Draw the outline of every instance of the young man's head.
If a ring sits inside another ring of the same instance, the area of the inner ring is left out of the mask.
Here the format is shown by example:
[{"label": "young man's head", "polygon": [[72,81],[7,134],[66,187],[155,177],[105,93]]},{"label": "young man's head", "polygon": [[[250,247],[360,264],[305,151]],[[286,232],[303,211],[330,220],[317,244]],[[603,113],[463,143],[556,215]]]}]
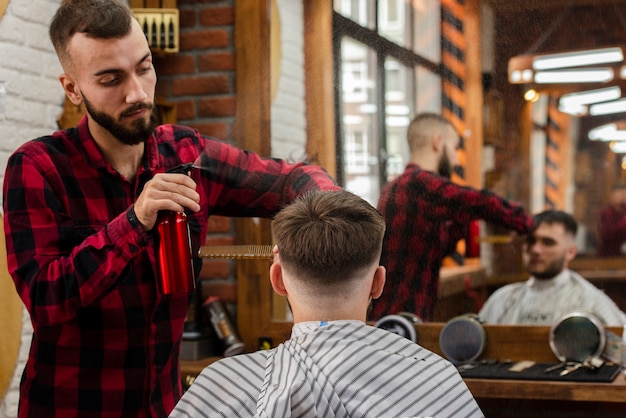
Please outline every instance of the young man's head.
[{"label": "young man's head", "polygon": [[[421,113],[414,117],[409,126],[407,133],[408,144],[412,155],[431,155],[436,159],[430,167],[424,167],[445,177],[450,177],[454,168],[458,163],[456,154],[456,150],[459,145],[460,138],[458,134],[451,123],[441,115],[433,113]],[[424,165],[423,157],[420,162]]]},{"label": "young man's head", "polygon": [[617,211],[623,211],[626,207],[626,185],[622,184],[613,186],[611,190],[609,201],[610,205],[614,207]]},{"label": "young man's head", "polygon": [[570,261],[575,258],[577,251],[575,240],[577,231],[577,224],[574,218],[568,213],[558,210],[547,210],[533,216],[533,227],[529,234],[525,245],[524,260],[529,273],[538,279],[549,279],[555,276],[568,267]]},{"label": "young man's head", "polygon": [[84,104],[87,112],[95,124],[89,124],[95,137],[101,132],[112,136],[124,144],[131,145],[141,144],[153,131],[158,120],[153,101],[156,82],[156,75],[152,63],[152,55],[144,33],[127,5],[119,0],[67,0],[58,9],[50,25],[49,34],[64,71],[59,79],[68,97],[76,105]]},{"label": "young man's head", "polygon": [[[272,284],[277,293],[288,296],[296,320],[347,319],[364,319],[369,301],[380,296],[385,281],[385,270],[379,264],[385,227],[385,221],[381,214],[365,200],[345,190],[309,192],[280,211],[272,221],[272,231],[276,244],[274,260],[270,273]],[[314,317],[318,312],[327,312],[328,318]],[[353,318],[342,317],[348,313],[355,311],[359,313]]]}]

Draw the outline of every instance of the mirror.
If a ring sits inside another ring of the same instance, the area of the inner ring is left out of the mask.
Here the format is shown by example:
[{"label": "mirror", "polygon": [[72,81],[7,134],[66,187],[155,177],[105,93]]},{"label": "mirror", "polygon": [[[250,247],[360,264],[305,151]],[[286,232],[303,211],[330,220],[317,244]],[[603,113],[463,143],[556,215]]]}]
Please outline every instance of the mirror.
[{"label": "mirror", "polygon": [[[542,1],[512,2],[504,0],[487,0],[492,7],[494,42],[494,65],[491,74],[494,89],[503,100],[505,111],[504,115],[505,147],[514,150],[516,146],[508,143],[519,143],[522,135],[527,135],[531,144],[525,144],[531,151],[529,158],[531,177],[543,168],[545,175],[543,193],[538,195],[535,187],[530,192],[529,206],[535,212],[551,204],[572,213],[579,223],[579,256],[598,256],[598,242],[597,226],[601,210],[607,205],[612,185],[626,180],[621,164],[624,154],[615,153],[609,149],[609,143],[589,140],[589,133],[593,128],[625,119],[624,113],[603,116],[571,115],[558,111],[558,101],[562,94],[616,85],[624,89],[624,80],[602,84],[511,84],[508,79],[508,66],[510,58],[528,54],[543,54],[607,46],[622,45],[626,33],[624,1]],[[522,169],[524,162],[511,157],[499,169],[508,172],[504,177],[513,178]],[[543,97],[539,102],[525,102],[522,95],[532,87]],[[533,154],[533,141],[545,141],[547,152]],[[545,164],[537,164],[537,169],[533,172],[533,160],[545,159]]]},{"label": "mirror", "polygon": [[575,361],[573,362],[583,363],[593,358],[599,357],[603,350],[606,340],[604,327],[599,319],[593,315],[585,312],[580,312],[576,311],[565,315],[557,320],[552,326],[550,330],[549,342],[552,350],[559,360],[563,362]]},{"label": "mirror", "polygon": [[[591,240],[599,210],[606,201],[611,183],[621,178],[616,155],[610,154],[605,143],[591,143],[585,136],[596,122],[593,118],[575,117],[557,112],[548,112],[550,101],[543,103],[543,118],[539,126],[533,121],[532,106],[523,100],[524,86],[509,84],[507,70],[510,57],[530,52],[537,53],[568,50],[574,48],[618,43],[626,37],[625,0],[603,1],[581,0],[529,0],[522,2],[506,0],[473,0],[465,3],[467,7],[480,9],[482,39],[481,46],[480,67],[491,83],[484,83],[484,123],[485,131],[482,155],[493,155],[491,165],[484,175],[484,184],[502,196],[520,201],[531,211],[536,211],[548,201],[575,214],[585,233],[581,254],[593,253],[595,244]],[[307,139],[305,154],[331,171],[336,169],[334,103],[333,87],[336,76],[332,71],[332,29],[332,2],[304,2],[306,22],[317,30],[306,30],[306,61],[313,64],[305,68]],[[246,339],[248,346],[255,347],[257,335],[276,336],[291,328],[282,325],[285,301],[273,296],[266,279],[266,265],[257,268],[238,267],[240,311],[238,315],[240,332],[254,337]],[[250,105],[252,101],[237,100],[237,119],[238,145],[264,153],[269,152],[257,138],[271,136],[265,113]],[[546,181],[546,154],[530,154],[534,131],[546,132],[556,121],[561,138],[561,159],[551,165],[557,175],[554,190],[547,190],[553,179]],[[249,56],[256,62],[265,62],[266,46],[253,29],[267,24],[266,8],[260,7],[258,16],[261,21],[259,25],[248,15],[245,25],[236,25],[239,57]],[[270,88],[265,68],[237,65],[237,79],[247,81],[236,84],[255,93],[249,95],[263,101],[263,109],[270,109]],[[519,249],[494,245],[494,258],[501,262],[505,273],[521,273]],[[269,239],[268,230],[258,231],[256,226],[243,221],[238,228],[237,236],[246,239],[245,244],[266,244]],[[561,87],[543,91],[547,97],[557,97],[569,87]],[[536,176],[539,187],[530,187],[529,176]],[[468,163],[481,165],[480,158],[468,158]],[[474,167],[467,172],[477,172]]]}]

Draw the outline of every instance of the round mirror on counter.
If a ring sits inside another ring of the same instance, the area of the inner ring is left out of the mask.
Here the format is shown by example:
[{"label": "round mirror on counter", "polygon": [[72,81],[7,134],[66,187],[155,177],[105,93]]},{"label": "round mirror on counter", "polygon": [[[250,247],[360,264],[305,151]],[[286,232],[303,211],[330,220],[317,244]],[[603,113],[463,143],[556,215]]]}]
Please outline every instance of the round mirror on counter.
[{"label": "round mirror on counter", "polygon": [[486,345],[486,334],[481,321],[475,314],[469,314],[456,317],[447,322],[441,330],[439,336],[439,345],[446,358],[455,365],[460,365],[472,362],[480,357]]},{"label": "round mirror on counter", "polygon": [[583,363],[593,358],[599,357],[603,351],[606,341],[606,336],[603,324],[597,317],[590,313],[582,311],[574,311],[563,316],[556,321],[551,327],[549,338],[549,343],[552,350],[559,360],[563,362],[576,362]]}]

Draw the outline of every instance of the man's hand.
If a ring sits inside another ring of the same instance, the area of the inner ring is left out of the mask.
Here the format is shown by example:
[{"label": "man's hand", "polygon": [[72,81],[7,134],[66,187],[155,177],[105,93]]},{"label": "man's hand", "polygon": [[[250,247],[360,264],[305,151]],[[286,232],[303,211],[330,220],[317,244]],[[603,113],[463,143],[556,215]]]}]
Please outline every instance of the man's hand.
[{"label": "man's hand", "polygon": [[176,212],[182,212],[187,208],[194,212],[200,211],[200,197],[196,190],[196,183],[188,176],[184,174],[166,173],[155,174],[154,178],[147,182],[142,192],[134,204],[134,208],[137,218],[147,232],[154,228],[159,210],[165,210]]}]

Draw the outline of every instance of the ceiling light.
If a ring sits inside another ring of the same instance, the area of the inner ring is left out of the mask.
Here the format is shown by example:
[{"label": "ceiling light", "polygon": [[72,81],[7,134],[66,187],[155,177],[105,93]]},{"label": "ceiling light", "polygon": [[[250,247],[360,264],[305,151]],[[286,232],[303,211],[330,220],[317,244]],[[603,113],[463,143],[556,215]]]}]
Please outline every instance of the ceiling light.
[{"label": "ceiling light", "polygon": [[626,129],[618,129],[618,127],[615,123],[611,123],[594,128],[590,130],[588,135],[589,139],[593,140],[606,141],[626,141]]},{"label": "ceiling light", "polygon": [[535,56],[532,66],[534,70],[548,70],[560,68],[579,67],[583,66],[604,64],[622,62],[624,57],[621,47],[610,47],[591,50],[575,51],[560,53]]},{"label": "ceiling light", "polygon": [[612,80],[614,75],[613,69],[609,68],[592,68],[588,69],[571,70],[551,71],[543,71],[535,73],[534,82],[541,84],[555,84],[572,83],[607,82]]},{"label": "ceiling light", "polygon": [[589,108],[585,105],[571,104],[573,105],[564,105],[560,103],[558,108],[560,112],[566,113],[575,116],[579,116],[586,115]]},{"label": "ceiling light", "polygon": [[614,141],[609,144],[610,149],[615,153],[626,153],[626,141]]},{"label": "ceiling light", "polygon": [[535,102],[539,99],[539,95],[537,91],[533,89],[530,89],[525,92],[524,97],[525,100],[531,102]]},{"label": "ceiling light", "polygon": [[613,86],[611,87],[585,91],[566,94],[562,96],[559,101],[559,106],[567,106],[565,107],[596,103],[619,99],[621,96],[621,89],[617,86]]},{"label": "ceiling light", "polygon": [[[515,56],[509,59],[508,66],[509,82],[515,84],[527,84],[531,82],[544,83],[597,82],[603,82],[610,81],[614,75],[618,74],[626,80],[626,66],[624,66],[625,52],[625,47],[619,46],[612,46],[595,49],[577,50],[545,54],[528,54]],[[551,73],[551,75],[543,75],[544,71],[565,70],[572,70],[587,71],[597,66],[603,66],[604,72],[602,76],[597,75],[592,79],[586,79],[581,76],[575,76],[570,73],[569,78],[564,80],[560,78],[561,73]]]},{"label": "ceiling light", "polygon": [[589,109],[589,114],[593,116],[611,114],[615,113],[626,112],[626,99],[621,99],[615,101],[595,104],[591,105]]}]

